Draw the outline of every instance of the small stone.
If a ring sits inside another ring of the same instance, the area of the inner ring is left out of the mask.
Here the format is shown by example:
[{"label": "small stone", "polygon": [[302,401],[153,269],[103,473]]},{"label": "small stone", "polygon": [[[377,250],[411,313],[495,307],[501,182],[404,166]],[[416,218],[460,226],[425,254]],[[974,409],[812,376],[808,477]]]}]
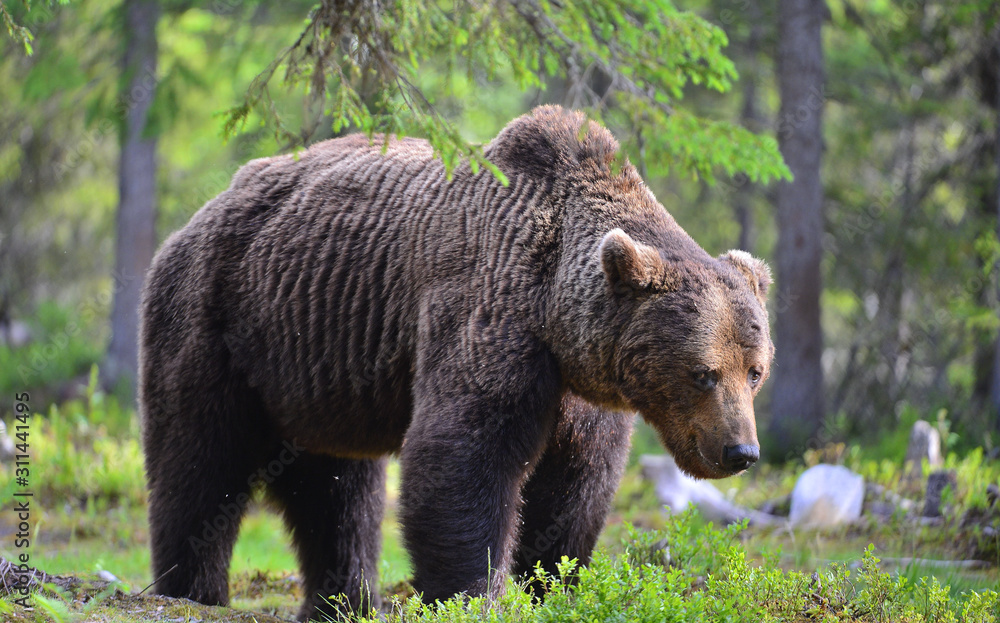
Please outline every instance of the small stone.
[{"label": "small stone", "polygon": [[890,518],[896,511],[896,507],[892,504],[888,502],[880,500],[875,500],[870,503],[867,511],[869,514],[878,516],[884,518]]},{"label": "small stone", "polygon": [[957,485],[957,477],[953,471],[942,470],[931,473],[928,478],[924,507],[922,515],[925,517],[940,517],[942,514],[942,495],[945,489],[950,486],[954,489]]},{"label": "small stone", "polygon": [[863,477],[842,466],[819,464],[805,471],[798,479],[792,493],[790,507],[790,523],[795,526],[828,527],[854,521],[860,518],[865,490]]},{"label": "small stone", "polygon": [[0,324],[0,344],[13,348],[21,348],[31,342],[32,338],[32,332],[28,325],[24,322],[16,320],[6,324]]},{"label": "small stone", "polygon": [[863,508],[864,513],[889,517],[900,511],[905,514],[914,510],[918,506],[914,501],[876,483],[865,483],[865,497]]}]

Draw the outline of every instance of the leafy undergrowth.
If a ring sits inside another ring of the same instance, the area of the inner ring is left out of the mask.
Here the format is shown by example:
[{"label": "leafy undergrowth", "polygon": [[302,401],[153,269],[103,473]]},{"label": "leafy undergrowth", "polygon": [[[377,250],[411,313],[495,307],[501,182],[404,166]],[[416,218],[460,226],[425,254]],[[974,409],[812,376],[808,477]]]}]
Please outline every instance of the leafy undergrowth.
[{"label": "leafy undergrowth", "polygon": [[[788,500],[798,477],[805,469],[821,462],[842,464],[864,477],[868,490],[862,520],[834,528],[814,530],[783,526],[752,526],[739,536],[750,560],[761,561],[772,557],[785,570],[816,571],[835,561],[859,568],[862,562],[861,551],[873,543],[886,568],[914,582],[925,576],[934,576],[949,587],[953,598],[965,590],[1000,587],[1000,503],[990,502],[989,487],[1000,485],[1000,460],[989,458],[981,446],[958,451],[946,419],[939,413],[935,424],[949,449],[942,465],[933,469],[953,473],[955,486],[949,486],[942,496],[941,518],[922,518],[926,481],[932,468],[925,463],[915,478],[906,474],[904,462],[908,439],[916,414],[912,412],[900,422],[897,430],[887,431],[878,438],[878,446],[862,446],[834,443],[805,453],[801,459],[780,465],[758,464],[744,474],[712,483],[736,505],[788,515]],[[615,512],[602,536],[601,545],[614,550],[624,534],[623,522],[649,529],[661,529],[665,520],[651,484],[642,478],[638,465],[633,464],[624,478],[615,503]],[[655,436],[642,424],[638,425],[633,444],[647,452],[656,450]]]},{"label": "leafy undergrowth", "polygon": [[[1000,595],[994,590],[966,591],[956,598],[934,578],[914,581],[883,571],[871,545],[864,550],[861,567],[853,571],[843,564],[833,564],[814,573],[784,570],[773,560],[750,562],[738,536],[745,527],[736,525],[721,529],[699,522],[693,510],[672,517],[661,532],[630,530],[622,552],[614,555],[602,550],[586,568],[577,568],[574,561],[563,561],[559,577],[546,576],[539,568],[536,577],[550,588],[544,601],[538,602],[511,580],[504,596],[490,603],[483,598],[455,599],[432,605],[423,604],[416,596],[389,595],[381,613],[356,618],[360,621],[414,621],[452,623],[483,621],[533,621],[549,623],[566,621],[735,622],[758,623],[764,622],[993,623],[1000,621]],[[10,598],[0,604],[9,621],[55,620],[60,621],[275,621],[289,615],[287,599],[269,613],[206,607],[183,600],[131,595],[99,585],[90,588],[84,581],[77,590],[49,590],[30,612],[13,607]],[[233,589],[239,600],[296,596],[295,581],[287,576],[276,578],[261,574],[239,578]]]},{"label": "leafy undergrowth", "polygon": [[[697,522],[694,511],[672,517],[662,532],[631,531],[623,553],[613,556],[600,551],[586,568],[577,568],[572,561],[564,561],[558,578],[536,571],[550,591],[542,604],[534,601],[524,592],[512,586],[498,602],[490,604],[481,598],[428,606],[416,599],[394,600],[387,617],[375,620],[444,622],[503,621],[620,621],[737,622],[756,623],[773,621],[796,622],[997,622],[1000,615],[1000,598],[995,591],[966,592],[956,600],[934,578],[915,582],[883,572],[871,546],[864,551],[862,568],[852,573],[845,565],[834,565],[813,574],[784,570],[770,560],[758,565],[749,562],[737,536],[744,528],[736,525],[720,530]],[[564,581],[574,575],[576,584]]]}]

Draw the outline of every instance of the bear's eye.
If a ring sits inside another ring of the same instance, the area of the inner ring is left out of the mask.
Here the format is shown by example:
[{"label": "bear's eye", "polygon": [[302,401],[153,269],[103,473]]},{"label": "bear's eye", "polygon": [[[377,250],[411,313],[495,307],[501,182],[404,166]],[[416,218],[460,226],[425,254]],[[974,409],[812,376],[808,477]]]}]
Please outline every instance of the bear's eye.
[{"label": "bear's eye", "polygon": [[695,385],[702,390],[710,390],[714,388],[717,382],[717,378],[718,376],[716,372],[707,368],[695,368],[691,374]]},{"label": "bear's eye", "polygon": [[751,368],[748,374],[748,380],[751,386],[756,386],[759,382],[762,376],[760,372],[755,368]]}]

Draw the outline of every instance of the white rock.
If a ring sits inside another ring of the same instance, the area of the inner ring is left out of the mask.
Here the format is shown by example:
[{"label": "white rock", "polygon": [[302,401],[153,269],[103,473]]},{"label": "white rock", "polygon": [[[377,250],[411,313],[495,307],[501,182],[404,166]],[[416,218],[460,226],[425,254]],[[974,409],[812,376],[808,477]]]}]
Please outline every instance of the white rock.
[{"label": "white rock", "polygon": [[864,478],[845,467],[826,464],[819,464],[805,471],[798,479],[792,493],[789,519],[792,526],[829,527],[853,521],[860,518],[864,496]]}]

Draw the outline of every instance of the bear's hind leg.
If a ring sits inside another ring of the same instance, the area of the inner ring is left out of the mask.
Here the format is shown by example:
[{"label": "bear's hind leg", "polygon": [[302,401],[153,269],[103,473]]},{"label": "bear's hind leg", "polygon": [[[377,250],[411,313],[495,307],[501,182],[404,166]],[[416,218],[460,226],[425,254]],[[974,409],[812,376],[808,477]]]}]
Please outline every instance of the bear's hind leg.
[{"label": "bear's hind leg", "polygon": [[550,574],[557,574],[556,565],[564,555],[583,564],[588,563],[619,483],[629,451],[633,419],[633,414],[609,411],[591,405],[571,394],[566,394],[562,402],[558,421],[544,453],[522,491],[524,502],[521,513],[523,522],[518,551],[515,558],[515,573],[530,576],[537,561]]},{"label": "bear's hind leg", "polygon": [[[385,459],[346,459],[308,453],[301,451],[268,485],[269,496],[281,507],[296,549],[303,578],[304,602],[299,613],[299,619],[330,617],[337,618],[352,611],[367,614],[370,609],[379,605],[377,569],[381,545],[381,525],[385,493]],[[335,600],[342,594],[343,606]]]},{"label": "bear's hind leg", "polygon": [[228,567],[241,520],[251,495],[253,477],[264,454],[261,427],[243,407],[250,407],[228,392],[199,391],[181,395],[173,408],[160,408],[163,404],[147,399],[144,405],[144,442],[149,493],[149,514],[153,577],[156,582],[154,591],[159,594],[186,598],[212,605],[228,603]]}]

